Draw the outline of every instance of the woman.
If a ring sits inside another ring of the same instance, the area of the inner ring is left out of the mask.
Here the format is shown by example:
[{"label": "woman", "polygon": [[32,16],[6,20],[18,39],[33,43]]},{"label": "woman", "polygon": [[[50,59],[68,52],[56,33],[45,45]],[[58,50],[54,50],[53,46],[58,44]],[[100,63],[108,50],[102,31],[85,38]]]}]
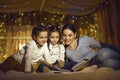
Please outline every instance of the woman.
[{"label": "woman", "polygon": [[[2,63],[0,65],[0,70],[6,72],[10,70],[23,71],[27,73],[32,72],[32,69],[36,68],[35,70],[37,70],[37,64],[38,64],[39,66],[40,62],[44,61],[44,59],[49,63],[50,63],[51,66],[52,64],[52,63],[51,59],[49,55],[49,52],[46,41],[47,41],[48,37],[48,32],[46,28],[44,26],[40,25],[35,27],[34,27],[32,31],[32,40],[28,42],[25,46],[26,47],[24,47],[16,53],[9,57]],[[32,67],[33,65],[33,68]]]},{"label": "woman", "polygon": [[[64,44],[66,45],[66,58],[67,58],[69,62],[66,63],[63,68],[66,69],[71,70],[75,68],[72,68],[76,65],[78,65],[82,62],[87,60],[89,61],[90,59],[90,64],[88,65],[92,65],[95,64],[99,66],[99,67],[106,66],[104,67],[109,67],[115,69],[120,69],[120,61],[118,60],[118,56],[120,60],[120,56],[119,53],[116,52],[108,48],[102,48],[101,50],[101,46],[100,42],[93,39],[87,36],[77,37],[77,32],[74,25],[70,24],[67,24],[63,26],[62,31]],[[93,49],[95,48],[99,48],[100,50],[99,52]],[[113,55],[115,56],[112,56]],[[79,71],[79,68],[78,69]]]}]

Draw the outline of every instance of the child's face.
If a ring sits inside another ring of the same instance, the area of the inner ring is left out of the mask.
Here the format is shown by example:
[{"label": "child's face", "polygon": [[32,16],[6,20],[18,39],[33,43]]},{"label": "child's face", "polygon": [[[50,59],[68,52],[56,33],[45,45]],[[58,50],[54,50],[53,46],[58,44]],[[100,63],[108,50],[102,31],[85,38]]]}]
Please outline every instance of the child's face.
[{"label": "child's face", "polygon": [[48,33],[47,31],[43,31],[39,33],[39,34],[35,39],[37,42],[39,46],[43,46],[46,42],[47,41]]},{"label": "child's face", "polygon": [[51,32],[49,39],[50,39],[50,43],[54,45],[58,43],[59,38],[59,34],[56,30],[56,32]]}]

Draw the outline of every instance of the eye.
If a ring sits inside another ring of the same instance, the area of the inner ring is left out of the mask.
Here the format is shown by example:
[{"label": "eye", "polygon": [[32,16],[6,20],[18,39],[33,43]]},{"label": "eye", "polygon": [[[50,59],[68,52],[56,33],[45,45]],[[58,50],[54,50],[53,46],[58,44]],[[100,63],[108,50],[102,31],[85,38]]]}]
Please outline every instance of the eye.
[{"label": "eye", "polygon": [[59,38],[59,36],[55,37],[58,38]]},{"label": "eye", "polygon": [[65,33],[64,35],[63,33],[63,37],[66,37]]},{"label": "eye", "polygon": [[70,37],[72,37],[72,34],[67,35]]}]

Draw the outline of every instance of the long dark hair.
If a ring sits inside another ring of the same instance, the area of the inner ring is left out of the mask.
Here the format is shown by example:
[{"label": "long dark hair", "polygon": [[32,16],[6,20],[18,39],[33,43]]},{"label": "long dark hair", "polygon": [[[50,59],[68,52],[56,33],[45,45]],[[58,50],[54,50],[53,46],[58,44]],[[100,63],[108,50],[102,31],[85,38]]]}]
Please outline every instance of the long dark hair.
[{"label": "long dark hair", "polygon": [[65,24],[64,26],[63,24],[62,30],[62,34],[65,29],[69,29],[74,33],[76,33],[77,32],[75,26],[72,24]]},{"label": "long dark hair", "polygon": [[38,25],[34,27],[32,31],[32,36],[31,34],[33,41],[35,36],[36,38],[38,36],[40,32],[44,31],[48,32],[47,28],[45,26],[41,25]]},{"label": "long dark hair", "polygon": [[[63,25],[62,29],[62,33],[63,35],[63,31],[66,29],[67,29],[71,30],[74,34],[77,33],[77,32],[76,27],[72,24],[67,24]],[[66,52],[65,55],[65,62],[66,62],[70,61],[68,57],[66,57]],[[66,47],[69,45],[64,45],[66,49]],[[76,38],[79,36],[76,34]]]},{"label": "long dark hair", "polygon": [[59,38],[58,43],[61,44],[61,40],[60,42],[61,37],[61,33],[60,26],[58,24],[54,25],[50,24],[47,26],[49,30],[47,31],[49,32],[48,37],[49,35],[48,39],[48,43],[51,43],[49,41],[51,40],[49,38],[52,32],[58,32],[59,34]]}]

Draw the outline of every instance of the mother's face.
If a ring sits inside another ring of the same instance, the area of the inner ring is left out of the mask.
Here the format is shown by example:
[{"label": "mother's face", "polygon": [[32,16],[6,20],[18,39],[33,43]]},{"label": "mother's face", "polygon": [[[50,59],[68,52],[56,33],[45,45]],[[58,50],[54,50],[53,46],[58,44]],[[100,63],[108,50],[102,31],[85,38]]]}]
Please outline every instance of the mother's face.
[{"label": "mother's face", "polygon": [[75,33],[69,29],[64,29],[63,32],[63,40],[66,45],[70,45],[76,37],[76,33]]}]

